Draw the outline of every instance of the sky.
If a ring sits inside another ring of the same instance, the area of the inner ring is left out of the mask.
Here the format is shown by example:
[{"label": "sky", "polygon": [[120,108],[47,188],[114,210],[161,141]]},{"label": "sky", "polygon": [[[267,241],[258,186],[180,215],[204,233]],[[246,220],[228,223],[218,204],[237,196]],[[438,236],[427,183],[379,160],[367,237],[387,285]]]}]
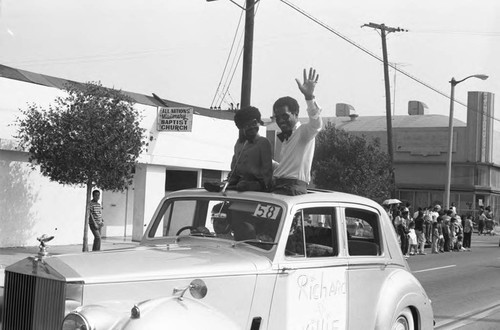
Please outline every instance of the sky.
[{"label": "sky", "polygon": [[[466,103],[468,91],[500,92],[500,66],[497,62],[500,49],[500,2],[496,0],[348,0],[260,0],[256,6],[253,56],[252,104],[260,109],[265,118],[271,115],[272,105],[277,98],[287,95],[297,98],[305,110],[305,103],[293,79],[302,77],[303,68],[315,67],[320,76],[315,95],[326,116],[334,116],[336,103],[349,103],[360,116],[382,116],[386,113],[383,67],[381,62],[353,45],[347,39],[376,56],[382,57],[381,38],[377,30],[361,26],[370,22],[409,30],[388,34],[387,41],[389,61],[412,76],[449,96],[451,78],[461,79],[474,74],[489,74],[489,80],[469,79],[456,86],[455,95],[457,100]],[[230,1],[178,0],[0,0],[0,64],[35,72],[77,81],[99,81],[106,86],[149,95],[153,93],[167,99],[203,107],[220,104],[223,109],[239,102],[241,91],[241,60],[237,63],[236,49],[241,49],[244,20],[241,9]],[[430,114],[449,115],[449,99],[390,68],[391,102],[395,115],[407,115],[408,100],[416,100],[426,103]],[[326,29],[284,3],[293,4],[330,28]],[[467,109],[458,103],[455,107],[455,117],[465,121]],[[216,95],[218,86],[228,90],[223,99]],[[234,0],[243,5],[245,0]]]}]

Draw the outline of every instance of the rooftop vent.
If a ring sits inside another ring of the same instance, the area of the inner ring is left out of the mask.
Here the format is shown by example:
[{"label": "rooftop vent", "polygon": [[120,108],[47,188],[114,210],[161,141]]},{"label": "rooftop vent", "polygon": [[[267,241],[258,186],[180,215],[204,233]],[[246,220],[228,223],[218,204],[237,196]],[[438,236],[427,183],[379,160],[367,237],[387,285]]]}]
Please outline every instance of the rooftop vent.
[{"label": "rooftop vent", "polygon": [[336,106],[336,117],[346,117],[350,116],[355,113],[355,111],[354,107],[348,104],[344,103],[337,103]]},{"label": "rooftop vent", "polygon": [[408,102],[408,114],[411,115],[424,115],[428,113],[428,108],[426,104],[420,101],[416,101],[414,100]]}]

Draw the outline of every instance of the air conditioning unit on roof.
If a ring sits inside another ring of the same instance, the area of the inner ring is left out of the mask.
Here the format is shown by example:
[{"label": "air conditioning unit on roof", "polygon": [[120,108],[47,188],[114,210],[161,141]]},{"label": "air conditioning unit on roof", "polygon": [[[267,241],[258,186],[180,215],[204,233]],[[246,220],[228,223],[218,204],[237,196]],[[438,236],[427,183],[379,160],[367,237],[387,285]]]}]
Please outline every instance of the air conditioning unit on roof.
[{"label": "air conditioning unit on roof", "polygon": [[408,114],[411,115],[424,115],[428,113],[428,106],[424,103],[420,101],[413,100],[408,102]]}]

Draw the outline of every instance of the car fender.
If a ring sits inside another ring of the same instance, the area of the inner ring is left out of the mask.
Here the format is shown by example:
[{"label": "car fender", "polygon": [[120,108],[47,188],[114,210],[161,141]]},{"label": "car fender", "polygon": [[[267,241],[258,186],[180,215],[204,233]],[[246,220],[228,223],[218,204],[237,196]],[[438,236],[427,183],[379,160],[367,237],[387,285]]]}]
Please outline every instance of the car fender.
[{"label": "car fender", "polygon": [[430,300],[419,282],[412,274],[407,271],[402,269],[398,269],[393,271],[391,275],[386,280],[380,291],[379,301],[376,306],[379,306],[376,318],[375,329],[391,329],[395,320],[404,308],[409,307],[412,312],[414,319],[419,325],[418,329],[433,329],[433,314]]},{"label": "car fender", "polygon": [[167,324],[169,328],[190,330],[201,329],[225,329],[230,330],[243,329],[238,325],[225,314],[198,300],[187,297],[168,297],[154,299],[143,302],[133,307],[130,314],[121,320],[111,329],[116,330],[137,330],[162,328]]}]

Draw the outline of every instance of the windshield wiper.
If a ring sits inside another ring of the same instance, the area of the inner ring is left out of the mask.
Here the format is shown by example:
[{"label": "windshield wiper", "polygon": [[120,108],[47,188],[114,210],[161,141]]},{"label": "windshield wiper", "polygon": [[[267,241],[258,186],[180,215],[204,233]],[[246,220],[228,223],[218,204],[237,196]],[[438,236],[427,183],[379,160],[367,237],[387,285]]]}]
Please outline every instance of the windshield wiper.
[{"label": "windshield wiper", "polygon": [[258,243],[270,245],[277,245],[277,243],[275,242],[264,241],[257,239],[246,239],[248,240],[235,241],[232,243],[232,247],[234,247],[242,243]]}]

